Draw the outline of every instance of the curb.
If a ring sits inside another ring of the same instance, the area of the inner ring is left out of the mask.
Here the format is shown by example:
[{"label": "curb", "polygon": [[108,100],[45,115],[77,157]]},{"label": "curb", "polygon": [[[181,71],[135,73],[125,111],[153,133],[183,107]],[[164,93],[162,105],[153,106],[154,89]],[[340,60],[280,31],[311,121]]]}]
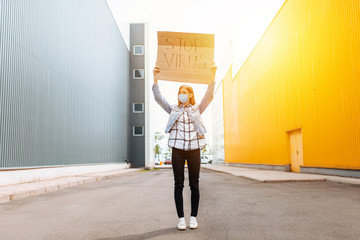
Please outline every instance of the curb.
[{"label": "curb", "polygon": [[[356,178],[349,178],[336,176],[324,175],[314,174],[309,174],[311,175],[315,175],[312,177],[309,176],[309,178],[304,177],[302,180],[301,178],[295,179],[288,178],[286,179],[271,179],[271,177],[268,179],[262,179],[258,177],[252,177],[245,174],[236,173],[235,172],[234,170],[228,169],[228,171],[223,169],[218,169],[210,167],[201,167],[208,170],[230,174],[236,176],[241,177],[259,182],[264,183],[268,183],[295,182],[322,182],[324,181],[342,183],[356,185],[360,186],[360,179]],[[258,169],[258,171],[272,171],[270,170],[262,170]],[[310,175],[307,173],[302,173],[305,174]],[[250,170],[253,171],[257,171],[255,170]],[[244,171],[244,173],[248,172]],[[296,174],[298,173],[294,173],[292,174]]]},{"label": "curb", "polygon": [[347,178],[335,176],[329,176],[325,177],[326,181],[340,183],[355,185],[360,186],[360,179],[356,178]]},{"label": "curb", "polygon": [[[125,175],[125,174],[142,170],[142,168],[137,169],[128,169],[117,171],[119,170],[97,173],[79,175],[75,175],[71,177],[67,177],[40,181],[28,183],[17,184],[0,187],[0,203],[4,203],[8,202],[12,200],[16,200],[27,197],[34,196],[47,193],[59,191],[68,188],[78,186],[80,185],[112,178],[119,176]],[[22,189],[17,191],[16,188]]]}]

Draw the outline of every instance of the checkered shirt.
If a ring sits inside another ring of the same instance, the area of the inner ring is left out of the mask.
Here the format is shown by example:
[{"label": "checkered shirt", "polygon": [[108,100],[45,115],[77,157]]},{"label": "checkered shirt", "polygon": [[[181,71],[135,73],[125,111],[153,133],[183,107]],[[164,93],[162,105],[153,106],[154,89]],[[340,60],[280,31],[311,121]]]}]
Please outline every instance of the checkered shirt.
[{"label": "checkered shirt", "polygon": [[188,114],[191,110],[192,105],[190,103],[187,108],[181,104],[179,109],[183,112],[176,121],[170,131],[170,134],[168,142],[168,146],[172,148],[174,147],[186,151],[199,149],[203,149],[206,144],[206,141],[204,135],[200,136],[196,130]]}]

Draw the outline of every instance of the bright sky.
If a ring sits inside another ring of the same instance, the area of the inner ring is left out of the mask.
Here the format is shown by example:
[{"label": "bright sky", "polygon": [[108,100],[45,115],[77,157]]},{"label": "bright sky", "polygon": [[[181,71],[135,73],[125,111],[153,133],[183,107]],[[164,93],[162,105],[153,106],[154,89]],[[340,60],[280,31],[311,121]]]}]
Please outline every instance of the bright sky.
[{"label": "bright sky", "polygon": [[[201,0],[194,1],[188,0],[177,1],[171,0],[107,0],[116,21],[123,32],[127,29],[128,23],[138,23],[147,22],[149,25],[149,65],[146,71],[149,73],[151,86],[153,82],[153,77],[152,70],[155,65],[157,52],[157,31],[191,32],[196,33],[208,33],[215,34],[215,54],[214,58],[215,64],[219,67],[220,64],[230,40],[232,41],[233,49],[233,62],[240,62],[245,61],[285,1],[285,0]],[[153,133],[156,131],[164,132],[165,127],[168,119],[168,115],[155,101],[151,91],[150,100],[151,118],[150,125]],[[177,103],[177,93],[179,86],[183,83],[176,83],[159,80],[159,85],[164,97],[172,104]],[[196,102],[200,103],[208,85],[197,84],[190,84],[194,89]],[[216,82],[221,81],[222,77],[217,73]],[[205,124],[208,130],[211,128],[205,119]],[[124,15],[127,19],[127,23],[124,19]],[[204,113],[208,112],[209,107]]]}]

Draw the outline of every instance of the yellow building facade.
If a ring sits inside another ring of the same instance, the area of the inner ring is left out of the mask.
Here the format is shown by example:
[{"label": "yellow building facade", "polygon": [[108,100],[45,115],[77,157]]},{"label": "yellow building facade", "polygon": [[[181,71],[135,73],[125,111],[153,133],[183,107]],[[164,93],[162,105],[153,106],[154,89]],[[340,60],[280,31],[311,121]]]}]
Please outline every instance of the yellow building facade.
[{"label": "yellow building facade", "polygon": [[297,172],[320,172],[325,169],[351,170],[356,177],[360,169],[360,1],[349,0],[288,0],[283,5],[248,58],[233,79],[231,66],[223,81],[225,162],[232,163],[277,166],[287,166],[289,170]]}]

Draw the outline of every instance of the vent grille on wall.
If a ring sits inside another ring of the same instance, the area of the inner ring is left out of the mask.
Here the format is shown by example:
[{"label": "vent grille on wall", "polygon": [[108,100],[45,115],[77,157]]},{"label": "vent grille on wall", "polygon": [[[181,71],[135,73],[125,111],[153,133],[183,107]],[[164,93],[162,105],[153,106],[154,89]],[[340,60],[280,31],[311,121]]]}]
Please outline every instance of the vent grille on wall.
[{"label": "vent grille on wall", "polygon": [[133,72],[133,78],[136,79],[143,79],[144,77],[144,69],[134,69]]},{"label": "vent grille on wall", "polygon": [[134,45],[133,48],[133,55],[144,55],[144,45]]},{"label": "vent grille on wall", "polygon": [[144,136],[144,126],[133,126],[133,136]]}]

